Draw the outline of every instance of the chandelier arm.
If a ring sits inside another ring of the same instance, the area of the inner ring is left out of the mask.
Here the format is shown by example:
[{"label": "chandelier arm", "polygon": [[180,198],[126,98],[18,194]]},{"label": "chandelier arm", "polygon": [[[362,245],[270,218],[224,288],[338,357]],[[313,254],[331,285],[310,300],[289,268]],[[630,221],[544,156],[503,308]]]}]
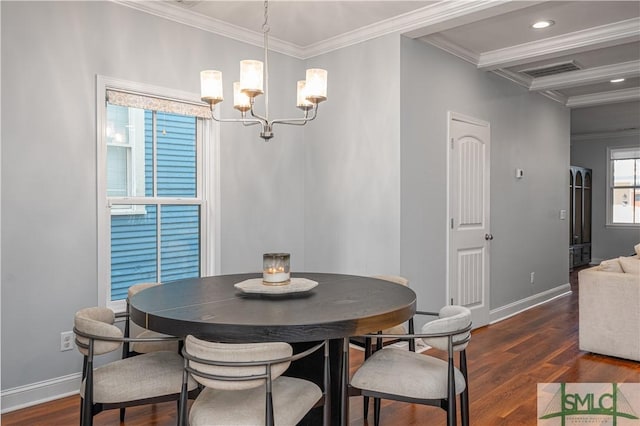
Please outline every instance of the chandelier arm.
[{"label": "chandelier arm", "polygon": [[252,117],[253,117],[261,122],[266,123],[268,123],[268,119],[254,112],[253,105],[253,101],[251,104],[250,112]]},{"label": "chandelier arm", "polygon": [[253,121],[248,123],[246,122],[242,122],[243,126],[245,126],[247,127],[259,124],[263,124],[263,122],[259,121]]},{"label": "chandelier arm", "polygon": [[265,120],[262,120],[254,118],[244,118],[246,117],[236,119],[230,118],[225,119],[223,118],[217,118],[214,114],[212,109],[211,113],[211,117],[214,121],[221,122],[233,122],[242,123],[245,125],[263,124]]},{"label": "chandelier arm", "polygon": [[277,119],[271,120],[271,124],[277,124],[300,125],[305,125],[306,123],[315,119],[317,115],[318,104],[314,104],[316,105],[312,108],[313,114],[309,117],[307,116],[307,112],[305,112],[305,117],[301,118]]}]

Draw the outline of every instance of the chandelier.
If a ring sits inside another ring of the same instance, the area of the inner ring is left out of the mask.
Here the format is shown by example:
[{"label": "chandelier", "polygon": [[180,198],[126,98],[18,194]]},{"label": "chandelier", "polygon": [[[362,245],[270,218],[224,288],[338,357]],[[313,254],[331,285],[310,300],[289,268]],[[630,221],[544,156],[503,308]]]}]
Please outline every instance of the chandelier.
[{"label": "chandelier", "polygon": [[[275,119],[269,119],[268,77],[268,36],[270,28],[268,24],[268,1],[264,1],[264,22],[262,27],[264,40],[264,63],[257,60],[244,60],[240,62],[240,81],[233,83],[234,101],[234,108],[240,112],[240,118],[228,119],[216,117],[214,109],[216,104],[223,101],[222,72],[215,70],[206,70],[201,72],[201,99],[209,104],[212,119],[219,122],[232,122],[241,123],[246,126],[255,125],[261,125],[260,137],[268,141],[274,136],[272,127],[276,124],[303,125],[316,118],[319,103],[327,99],[327,70],[314,68],[306,70],[306,79],[297,82],[297,99],[296,106],[304,112],[304,116],[299,118]],[[263,117],[254,111],[255,98],[263,93],[265,97],[265,112]]]}]

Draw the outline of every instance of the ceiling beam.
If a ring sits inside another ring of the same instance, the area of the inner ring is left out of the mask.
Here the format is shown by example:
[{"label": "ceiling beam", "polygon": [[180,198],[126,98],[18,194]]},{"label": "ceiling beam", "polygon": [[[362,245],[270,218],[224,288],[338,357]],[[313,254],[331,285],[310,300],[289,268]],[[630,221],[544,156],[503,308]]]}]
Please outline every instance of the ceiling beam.
[{"label": "ceiling beam", "polygon": [[411,18],[411,22],[404,22],[401,28],[404,36],[415,39],[481,20],[486,19],[546,2],[544,1],[486,0],[462,1],[451,1],[443,0],[419,10],[407,13]]},{"label": "ceiling beam", "polygon": [[627,89],[624,89],[606,92],[592,94],[573,96],[569,97],[565,106],[572,108],[585,107],[597,105],[635,101],[640,100],[640,88],[631,88]]},{"label": "ceiling beam", "polygon": [[530,62],[548,59],[575,53],[633,42],[640,41],[640,17],[578,31],[564,35],[552,37],[541,40],[481,53],[478,64],[479,69],[491,70],[520,65]]},{"label": "ceiling beam", "polygon": [[640,76],[640,60],[636,60],[627,62],[602,66],[581,70],[572,71],[543,77],[534,78],[531,83],[529,90],[534,91],[540,91],[574,87],[597,83],[606,82],[614,78],[628,78]]},{"label": "ceiling beam", "polygon": [[451,1],[443,0],[421,8],[347,32],[320,42],[303,47],[305,59],[312,57],[392,33],[398,33],[410,38],[417,38],[442,31],[461,25],[526,7],[543,2],[527,2],[508,0],[493,0]]}]

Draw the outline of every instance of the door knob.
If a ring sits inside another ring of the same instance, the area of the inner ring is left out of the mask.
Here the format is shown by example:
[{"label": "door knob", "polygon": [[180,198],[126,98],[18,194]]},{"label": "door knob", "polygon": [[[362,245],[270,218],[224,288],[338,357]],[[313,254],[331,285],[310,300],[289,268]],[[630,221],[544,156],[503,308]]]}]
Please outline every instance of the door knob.
[{"label": "door knob", "polygon": [[485,240],[493,240],[493,238],[494,238],[492,234],[485,234]]}]

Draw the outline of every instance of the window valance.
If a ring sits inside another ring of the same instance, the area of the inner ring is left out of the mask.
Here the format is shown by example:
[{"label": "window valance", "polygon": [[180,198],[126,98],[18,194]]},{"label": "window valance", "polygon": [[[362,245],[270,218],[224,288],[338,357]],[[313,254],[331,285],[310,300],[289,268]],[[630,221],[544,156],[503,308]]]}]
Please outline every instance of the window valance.
[{"label": "window valance", "polygon": [[154,96],[141,93],[130,92],[107,89],[106,92],[107,102],[114,105],[150,110],[168,113],[192,116],[203,118],[211,118],[210,108],[207,104],[186,100],[182,100],[172,99]]}]

